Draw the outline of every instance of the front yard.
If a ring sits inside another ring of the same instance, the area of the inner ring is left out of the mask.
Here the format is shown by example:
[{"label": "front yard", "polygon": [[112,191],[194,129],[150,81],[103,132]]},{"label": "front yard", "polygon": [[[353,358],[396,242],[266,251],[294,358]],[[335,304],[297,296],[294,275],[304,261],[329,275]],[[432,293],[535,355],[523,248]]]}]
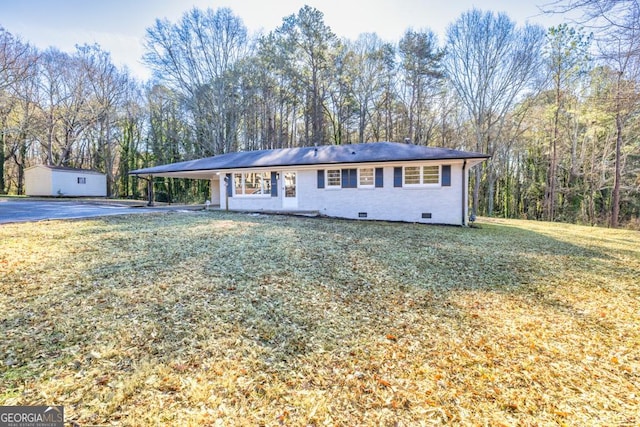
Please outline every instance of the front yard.
[{"label": "front yard", "polygon": [[201,211],[3,225],[0,234],[0,405],[64,405],[66,419],[84,425],[160,426],[247,425],[402,425],[505,425],[630,426],[640,424],[640,236],[639,232],[524,221],[481,219],[479,229]]}]

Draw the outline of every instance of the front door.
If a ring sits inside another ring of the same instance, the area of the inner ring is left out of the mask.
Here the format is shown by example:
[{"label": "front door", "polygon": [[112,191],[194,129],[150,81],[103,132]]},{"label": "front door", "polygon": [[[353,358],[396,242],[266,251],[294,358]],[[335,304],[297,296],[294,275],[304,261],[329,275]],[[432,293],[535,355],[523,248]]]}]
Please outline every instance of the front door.
[{"label": "front door", "polygon": [[283,209],[296,209],[298,205],[297,190],[297,173],[294,171],[284,171],[283,174]]}]

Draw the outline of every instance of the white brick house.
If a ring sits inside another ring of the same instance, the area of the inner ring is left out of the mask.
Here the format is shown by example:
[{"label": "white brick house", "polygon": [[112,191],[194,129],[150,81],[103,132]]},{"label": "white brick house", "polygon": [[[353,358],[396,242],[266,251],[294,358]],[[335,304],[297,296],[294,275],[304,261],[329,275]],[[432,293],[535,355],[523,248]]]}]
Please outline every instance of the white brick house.
[{"label": "white brick house", "polygon": [[142,169],[130,172],[137,175],[211,179],[211,201],[224,209],[248,211],[311,211],[327,216],[354,219],[383,220],[458,225],[466,225],[468,216],[468,185],[469,169],[490,157],[480,153],[388,142],[281,149],[231,153],[207,158]]}]

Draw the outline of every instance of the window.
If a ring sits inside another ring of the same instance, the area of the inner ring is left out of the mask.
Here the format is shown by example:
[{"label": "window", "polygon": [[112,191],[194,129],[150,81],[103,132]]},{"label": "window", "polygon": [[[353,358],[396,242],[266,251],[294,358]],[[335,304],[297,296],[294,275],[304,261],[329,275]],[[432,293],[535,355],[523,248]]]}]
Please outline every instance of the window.
[{"label": "window", "polygon": [[374,188],[383,186],[383,168],[364,167],[362,168],[336,169],[320,170],[317,171],[317,188]]},{"label": "window", "polygon": [[237,195],[243,195],[244,193],[243,180],[243,174],[239,174],[237,173],[235,174],[234,175],[234,193]]},{"label": "window", "polygon": [[359,168],[359,173],[358,186],[361,187],[373,187],[374,185],[374,169],[372,168],[361,168],[360,170]]},{"label": "window", "polygon": [[77,177],[77,184],[86,184],[86,177]]},{"label": "window", "polygon": [[234,173],[234,183],[235,195],[258,196],[271,195],[271,176],[270,172],[249,172],[245,173]]},{"label": "window", "polygon": [[435,165],[436,166],[423,166],[423,170],[422,181],[423,184],[439,184],[439,166]]},{"label": "window", "polygon": [[342,188],[357,188],[357,169],[341,169],[342,179]]},{"label": "window", "polygon": [[421,167],[417,166],[413,166],[409,167],[405,167],[404,176],[404,185],[416,185],[420,184],[420,177]]},{"label": "window", "polygon": [[243,173],[244,179],[244,195],[263,195],[270,194],[271,190],[271,180],[270,173]]},{"label": "window", "polygon": [[327,187],[340,187],[341,185],[341,173],[340,169],[335,169],[333,170],[329,169],[331,170],[327,170],[327,177],[326,184],[327,182]]},{"label": "window", "polygon": [[417,186],[422,185],[440,185],[440,165],[425,165],[423,166],[408,166],[404,167],[404,185],[412,186],[413,185]]}]

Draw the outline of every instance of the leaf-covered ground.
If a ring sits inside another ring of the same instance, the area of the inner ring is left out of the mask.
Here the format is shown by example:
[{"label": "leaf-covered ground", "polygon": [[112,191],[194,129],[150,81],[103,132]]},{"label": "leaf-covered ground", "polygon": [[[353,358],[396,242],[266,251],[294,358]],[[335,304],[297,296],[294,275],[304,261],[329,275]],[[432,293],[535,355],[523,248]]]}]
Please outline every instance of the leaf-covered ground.
[{"label": "leaf-covered ground", "polygon": [[505,425],[630,426],[640,424],[640,236],[639,232],[522,221],[481,220],[479,229],[202,211],[6,225],[0,227],[0,405],[64,405],[66,419],[84,425],[160,426],[321,425],[356,426],[387,425]]}]

